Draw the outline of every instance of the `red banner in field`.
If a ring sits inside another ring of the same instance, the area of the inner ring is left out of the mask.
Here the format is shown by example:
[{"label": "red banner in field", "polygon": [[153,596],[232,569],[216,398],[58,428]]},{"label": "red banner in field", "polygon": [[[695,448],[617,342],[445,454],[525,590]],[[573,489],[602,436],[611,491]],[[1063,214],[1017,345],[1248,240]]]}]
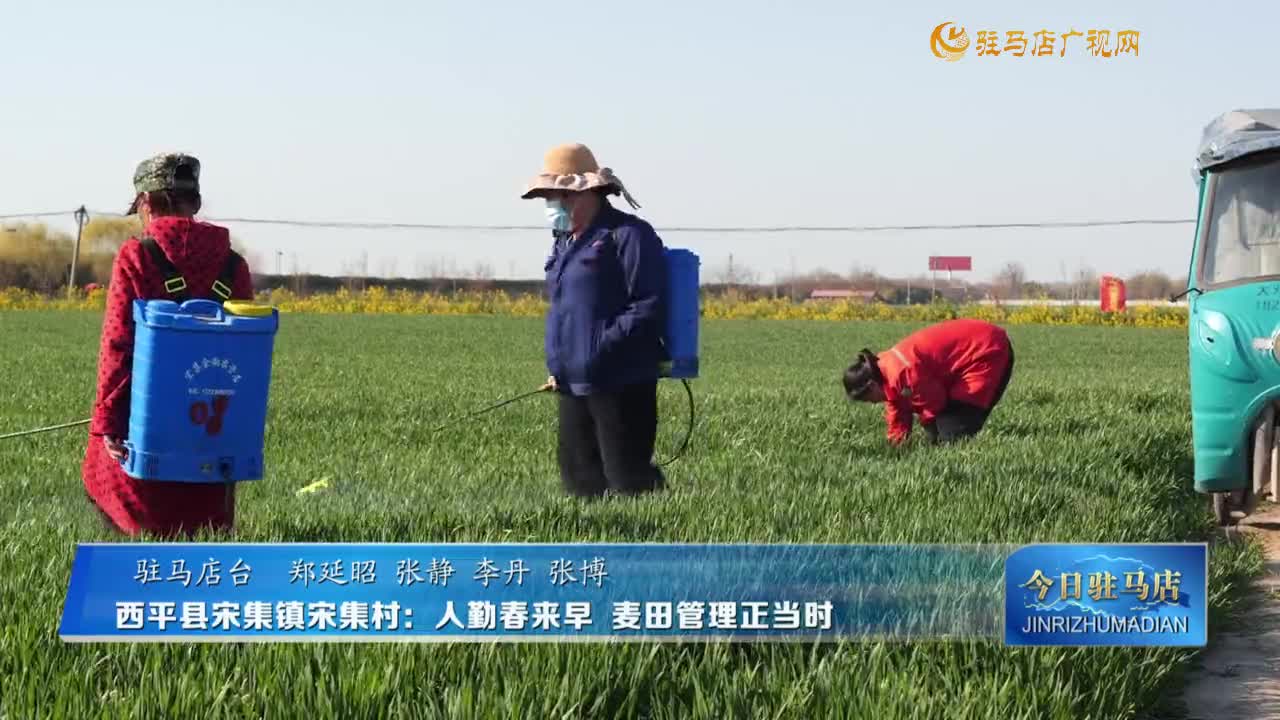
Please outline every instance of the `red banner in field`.
[{"label": "red banner in field", "polygon": [[1100,280],[1100,308],[1102,312],[1124,312],[1126,303],[1126,293],[1125,284],[1122,279],[1112,276],[1102,276]]},{"label": "red banner in field", "polygon": [[972,271],[971,256],[931,256],[929,259],[929,271]]}]

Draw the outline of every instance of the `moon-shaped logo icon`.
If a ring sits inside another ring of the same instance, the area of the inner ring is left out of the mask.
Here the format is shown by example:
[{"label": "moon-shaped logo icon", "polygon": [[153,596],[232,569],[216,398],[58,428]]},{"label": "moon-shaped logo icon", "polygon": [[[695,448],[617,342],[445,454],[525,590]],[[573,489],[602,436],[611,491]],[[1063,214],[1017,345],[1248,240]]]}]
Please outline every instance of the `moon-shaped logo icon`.
[{"label": "moon-shaped logo icon", "polygon": [[949,62],[959,61],[964,55],[970,43],[967,33],[963,27],[955,27],[953,22],[945,22],[934,28],[930,40],[930,48],[935,56]]}]

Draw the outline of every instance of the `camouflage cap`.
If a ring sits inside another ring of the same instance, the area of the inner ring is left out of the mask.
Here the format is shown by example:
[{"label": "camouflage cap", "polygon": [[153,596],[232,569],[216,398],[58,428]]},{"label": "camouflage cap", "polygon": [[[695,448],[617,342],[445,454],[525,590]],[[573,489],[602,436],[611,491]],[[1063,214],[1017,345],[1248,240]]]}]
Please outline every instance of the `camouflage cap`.
[{"label": "camouflage cap", "polygon": [[164,153],[143,161],[137,166],[134,176],[135,197],[126,214],[131,215],[137,213],[138,195],[142,193],[170,190],[185,190],[199,192],[200,162],[193,156],[181,153]]}]

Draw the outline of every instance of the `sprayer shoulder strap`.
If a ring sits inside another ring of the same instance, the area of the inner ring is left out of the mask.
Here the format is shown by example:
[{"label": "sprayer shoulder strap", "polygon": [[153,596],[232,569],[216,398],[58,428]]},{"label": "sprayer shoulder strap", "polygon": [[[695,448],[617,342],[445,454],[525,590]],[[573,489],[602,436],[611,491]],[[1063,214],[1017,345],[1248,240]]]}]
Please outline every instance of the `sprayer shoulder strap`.
[{"label": "sprayer shoulder strap", "polygon": [[180,303],[190,298],[185,279],[167,256],[154,238],[148,235],[139,240],[142,247],[146,250],[164,278],[163,284],[166,292],[171,299]]},{"label": "sprayer shoulder strap", "polygon": [[234,285],[235,275],[241,260],[241,256],[229,247],[227,256],[219,276],[212,285],[211,292],[217,297],[219,302],[225,302],[231,298]]},{"label": "sprayer shoulder strap", "polygon": [[617,235],[619,228],[613,228],[607,233],[606,238],[619,262],[623,262],[622,254]]},{"label": "sprayer shoulder strap", "polygon": [[[190,293],[185,279],[161,248],[156,240],[150,236],[145,236],[139,241],[164,276],[164,289],[171,299],[180,303],[190,299]],[[228,255],[219,275],[210,289],[217,302],[223,302],[231,298],[235,275],[242,258],[233,250],[228,250]]]}]

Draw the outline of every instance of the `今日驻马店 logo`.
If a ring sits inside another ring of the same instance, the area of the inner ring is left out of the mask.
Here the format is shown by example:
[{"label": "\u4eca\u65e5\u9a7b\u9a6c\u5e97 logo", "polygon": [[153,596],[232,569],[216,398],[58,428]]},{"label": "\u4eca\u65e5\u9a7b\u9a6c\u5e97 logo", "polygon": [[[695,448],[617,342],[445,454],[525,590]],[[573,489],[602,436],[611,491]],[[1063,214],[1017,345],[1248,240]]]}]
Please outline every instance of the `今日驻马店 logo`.
[{"label": "\u4eca\u65e5\u9a7b\u9a6c\u5e97 logo", "polygon": [[956,25],[952,22],[945,22],[935,27],[930,38],[930,49],[935,56],[949,62],[954,62],[963,58],[969,46],[969,38],[965,29]]},{"label": "\u4eca\u65e5\u9a7b\u9a6c\u5e97 logo", "polygon": [[1098,545],[1049,544],[1025,546],[1013,552],[1006,561],[1005,642],[1011,645],[1070,646],[1083,645],[1138,646],[1203,646],[1207,640],[1207,547],[1204,543]]}]

